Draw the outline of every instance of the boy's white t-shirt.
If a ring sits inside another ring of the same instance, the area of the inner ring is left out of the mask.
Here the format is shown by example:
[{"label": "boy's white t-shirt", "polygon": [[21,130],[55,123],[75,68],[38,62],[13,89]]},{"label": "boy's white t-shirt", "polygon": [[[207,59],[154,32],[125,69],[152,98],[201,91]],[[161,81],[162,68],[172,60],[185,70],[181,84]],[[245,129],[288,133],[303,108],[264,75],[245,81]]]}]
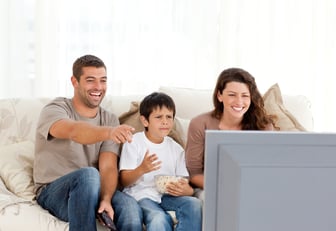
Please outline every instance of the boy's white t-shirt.
[{"label": "boy's white t-shirt", "polygon": [[138,201],[144,198],[148,198],[160,203],[162,194],[158,192],[155,185],[154,176],[157,175],[170,175],[189,176],[188,172],[186,168],[185,159],[185,153],[183,148],[169,136],[165,137],[163,142],[159,144],[153,143],[147,139],[144,132],[139,132],[134,134],[131,143],[124,143],[121,154],[119,165],[119,170],[132,170],[139,166],[142,162],[146,152],[148,149],[150,154],[156,154],[161,162],[161,168],[155,171],[149,172],[140,177],[134,184],[124,188],[124,192],[134,197]]}]

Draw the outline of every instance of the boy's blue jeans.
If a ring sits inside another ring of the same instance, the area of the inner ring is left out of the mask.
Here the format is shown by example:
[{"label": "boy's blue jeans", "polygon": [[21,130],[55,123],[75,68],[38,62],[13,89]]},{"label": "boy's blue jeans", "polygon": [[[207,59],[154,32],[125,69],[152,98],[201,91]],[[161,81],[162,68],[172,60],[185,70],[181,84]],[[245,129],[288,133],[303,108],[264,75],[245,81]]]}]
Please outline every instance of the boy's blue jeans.
[{"label": "boy's blue jeans", "polygon": [[161,199],[161,203],[158,203],[150,199],[146,198],[139,200],[138,202],[140,206],[143,210],[144,216],[144,222],[146,226],[147,231],[173,231],[173,221],[170,215],[165,211],[175,211],[176,217],[178,222],[175,228],[176,231],[202,231],[202,201],[194,197],[188,196],[184,196],[176,197],[164,194]]},{"label": "boy's blue jeans", "polygon": [[[100,192],[100,176],[97,169],[92,167],[85,167],[61,177],[43,188],[37,199],[38,204],[55,216],[64,221],[69,223],[69,231],[96,231],[96,214],[98,207]],[[134,198],[126,194],[119,191],[116,191],[112,199],[112,204],[115,214],[114,221],[118,230],[129,231],[142,231],[142,213],[141,209]]]}]

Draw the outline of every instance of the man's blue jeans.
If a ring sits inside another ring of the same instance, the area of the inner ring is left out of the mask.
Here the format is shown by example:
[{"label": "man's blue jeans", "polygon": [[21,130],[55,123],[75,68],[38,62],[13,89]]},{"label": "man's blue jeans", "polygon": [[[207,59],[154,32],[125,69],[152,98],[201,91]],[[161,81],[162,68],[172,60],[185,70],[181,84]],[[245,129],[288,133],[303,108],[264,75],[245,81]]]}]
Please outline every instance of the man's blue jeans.
[{"label": "man's blue jeans", "polygon": [[138,202],[140,206],[143,210],[144,216],[144,222],[146,226],[147,231],[173,231],[173,222],[171,216],[165,211],[175,211],[176,217],[178,222],[175,228],[176,231],[202,231],[202,202],[198,199],[194,197],[188,196],[184,196],[176,197],[164,194],[161,199],[161,203],[160,204],[150,199],[146,198],[139,200]]},{"label": "man's blue jeans", "polygon": [[[61,177],[43,188],[37,199],[38,204],[55,216],[64,221],[69,223],[69,231],[96,231],[96,214],[98,207],[100,192],[100,176],[98,170],[92,167],[85,167]],[[142,211],[135,199],[120,191],[116,191],[112,199],[112,203],[115,213],[114,221],[118,229],[118,230],[129,231],[142,231]]]}]

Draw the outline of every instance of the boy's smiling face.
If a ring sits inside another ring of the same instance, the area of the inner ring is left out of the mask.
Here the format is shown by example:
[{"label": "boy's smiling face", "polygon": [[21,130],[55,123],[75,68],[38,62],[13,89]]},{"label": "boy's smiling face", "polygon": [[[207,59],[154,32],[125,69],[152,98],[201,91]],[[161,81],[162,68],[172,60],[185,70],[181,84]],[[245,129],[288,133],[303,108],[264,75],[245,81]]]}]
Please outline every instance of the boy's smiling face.
[{"label": "boy's smiling face", "polygon": [[149,128],[145,132],[146,136],[151,142],[156,143],[160,143],[163,141],[164,137],[168,135],[173,127],[174,123],[174,118],[173,111],[164,106],[161,109],[158,105],[152,112],[149,116],[148,120],[143,116],[140,117],[142,124],[143,122],[144,128],[145,127]]}]

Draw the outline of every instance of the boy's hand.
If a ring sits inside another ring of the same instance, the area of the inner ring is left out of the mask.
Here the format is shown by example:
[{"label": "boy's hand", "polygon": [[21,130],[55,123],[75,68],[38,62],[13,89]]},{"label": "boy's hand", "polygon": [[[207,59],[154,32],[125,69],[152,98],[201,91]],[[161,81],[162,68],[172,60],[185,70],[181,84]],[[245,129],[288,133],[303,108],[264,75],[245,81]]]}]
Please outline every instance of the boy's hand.
[{"label": "boy's hand", "polygon": [[150,155],[149,150],[147,150],[143,160],[140,166],[140,167],[144,173],[146,173],[157,170],[161,168],[161,164],[162,162],[158,160],[158,158],[156,154],[151,154]]},{"label": "boy's hand", "polygon": [[193,195],[194,190],[193,189],[189,184],[187,180],[183,179],[178,180],[180,181],[174,182],[168,182],[166,186],[166,192],[171,195],[174,196],[189,196]]}]

